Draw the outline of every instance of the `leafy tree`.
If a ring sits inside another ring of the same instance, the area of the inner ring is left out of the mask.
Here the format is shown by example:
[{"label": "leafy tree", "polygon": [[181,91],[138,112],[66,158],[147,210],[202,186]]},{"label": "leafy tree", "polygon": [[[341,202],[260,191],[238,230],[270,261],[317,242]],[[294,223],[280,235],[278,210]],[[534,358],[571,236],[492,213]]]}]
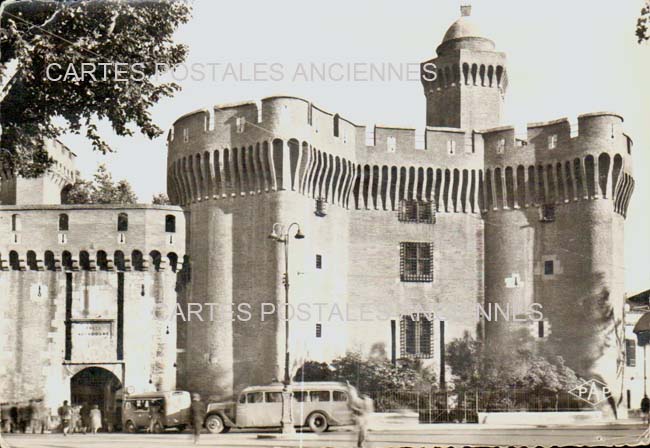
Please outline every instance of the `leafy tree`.
[{"label": "leafy tree", "polygon": [[171,205],[171,201],[170,200],[165,193],[158,193],[152,197],[152,204],[155,205]]},{"label": "leafy tree", "polygon": [[385,390],[413,390],[418,389],[429,390],[436,385],[436,378],[431,369],[423,367],[420,361],[407,359],[401,360],[394,366],[386,357],[374,357],[364,358],[358,353],[349,351],[346,355],[336,358],[329,364],[308,361],[300,368],[294,378],[301,381],[321,381],[325,380],[332,381],[348,382],[364,393]]},{"label": "leafy tree", "polygon": [[566,366],[563,358],[552,354],[542,345],[534,340],[526,329],[503,337],[498,344],[489,344],[474,339],[466,333],[462,338],[451,341],[447,346],[446,351],[447,360],[454,377],[454,385],[457,389],[504,390],[513,388],[538,393],[568,391],[579,384],[579,379],[573,370]]},{"label": "leafy tree", "polygon": [[650,23],[650,1],[646,1],[644,7],[642,8],[640,17],[638,18],[636,32],[637,37],[639,43],[650,39],[650,33],[648,27]]},{"label": "leafy tree", "polygon": [[104,164],[100,164],[97,169],[92,181],[81,179],[77,180],[72,186],[64,190],[62,197],[62,202],[66,204],[132,204],[137,203],[137,197],[133,191],[131,185],[125,180],[114,182],[110,173]]},{"label": "leafy tree", "polygon": [[[179,88],[177,84],[154,82],[159,67],[173,67],[184,61],[187,51],[186,46],[173,43],[173,35],[178,26],[189,21],[190,7],[184,2],[173,0],[144,0],[140,1],[108,0],[54,0],[50,1],[6,0],[0,4],[0,162],[22,176],[33,177],[41,174],[54,162],[42,147],[44,139],[55,138],[65,133],[85,134],[95,150],[105,153],[112,150],[96,130],[99,121],[108,120],[117,136],[131,136],[136,130],[153,139],[163,132],[152,120],[149,109],[162,98],[172,96]],[[61,76],[71,68],[79,75],[83,65],[95,68],[94,76],[87,75],[55,81],[48,79],[47,68],[56,63],[49,78]]]}]

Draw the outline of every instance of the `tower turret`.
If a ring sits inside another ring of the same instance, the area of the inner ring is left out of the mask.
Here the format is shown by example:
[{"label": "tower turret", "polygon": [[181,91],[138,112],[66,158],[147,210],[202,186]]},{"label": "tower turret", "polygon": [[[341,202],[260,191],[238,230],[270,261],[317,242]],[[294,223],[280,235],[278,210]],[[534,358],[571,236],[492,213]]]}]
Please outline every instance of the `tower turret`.
[{"label": "tower turret", "polygon": [[461,17],[450,26],[437,50],[437,57],[421,64],[421,78],[427,102],[426,126],[439,127],[450,127],[468,130],[493,128],[500,125],[503,101],[507,85],[507,78],[505,69],[506,57],[504,53],[497,52],[493,41],[484,37],[470,17],[471,9],[470,5],[462,5],[461,10]]}]

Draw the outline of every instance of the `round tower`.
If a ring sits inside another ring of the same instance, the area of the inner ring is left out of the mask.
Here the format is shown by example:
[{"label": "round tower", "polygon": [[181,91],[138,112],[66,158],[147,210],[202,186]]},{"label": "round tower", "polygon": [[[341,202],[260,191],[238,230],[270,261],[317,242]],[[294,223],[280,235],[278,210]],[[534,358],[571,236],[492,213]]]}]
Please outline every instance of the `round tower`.
[{"label": "round tower", "polygon": [[[560,356],[582,379],[596,379],[607,385],[614,395],[609,404],[618,403],[621,396],[625,344],[622,319],[624,295],[623,225],[634,182],[631,173],[631,140],[623,133],[621,116],[609,113],[581,115],[575,128],[565,119],[542,123],[529,124],[527,141],[515,139],[513,128],[502,128],[483,133],[485,148],[485,186],[484,193],[486,310],[491,312],[491,319],[486,319],[488,340],[494,341],[513,328],[527,328],[535,338],[546,340],[551,354]],[[509,314],[506,318],[494,307],[498,305]]]},{"label": "round tower", "polygon": [[503,101],[507,86],[507,78],[505,69],[506,59],[505,54],[496,51],[494,42],[484,36],[477,26],[470,18],[470,6],[463,6],[461,10],[462,16],[450,26],[437,50],[437,57],[421,64],[421,78],[427,102],[426,119],[427,126],[460,128],[465,130],[486,129],[498,126],[501,121]]}]

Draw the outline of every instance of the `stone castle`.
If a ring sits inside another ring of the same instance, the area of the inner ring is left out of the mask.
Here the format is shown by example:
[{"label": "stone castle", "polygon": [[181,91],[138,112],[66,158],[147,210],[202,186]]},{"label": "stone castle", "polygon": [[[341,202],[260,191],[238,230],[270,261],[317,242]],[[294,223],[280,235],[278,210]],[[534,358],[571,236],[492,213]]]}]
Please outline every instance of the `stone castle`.
[{"label": "stone castle", "polygon": [[[5,304],[0,327],[4,347],[0,364],[2,399],[40,395],[53,405],[67,398],[131,387],[136,390],[176,387],[226,398],[246,386],[283,378],[285,348],[284,303],[285,247],[268,237],[275,223],[297,223],[306,238],[289,242],[290,305],[310,311],[290,320],[290,350],[293,372],[303,360],[328,360],[347,351],[383,353],[391,359],[418,357],[436,368],[441,382],[447,381],[444,344],[467,333],[495,343],[513,327],[528,329],[534,337],[545,338],[579,375],[609,384],[617,401],[623,392],[624,340],[622,321],[624,309],[623,226],[633,186],[631,140],[622,130],[623,118],[610,112],[580,115],[576,126],[566,119],[529,124],[526,138],[516,138],[514,127],[502,126],[501,115],[508,82],[506,58],[464,13],[446,32],[435,58],[422,63],[422,84],[426,100],[426,127],[423,145],[413,129],[361,126],[298,97],[278,97],[202,110],[183,115],[174,123],[168,137],[167,191],[174,206],[57,206],[62,187],[73,181],[73,154],[59,144],[52,145],[57,164],[43,180],[16,179],[4,172],[0,189],[0,227],[7,229],[0,245],[0,291]],[[245,317],[207,318],[206,308],[246,310]],[[198,311],[173,321],[168,313],[176,309]],[[93,383],[89,369],[111,372]],[[525,312],[541,304],[539,319]]]}]

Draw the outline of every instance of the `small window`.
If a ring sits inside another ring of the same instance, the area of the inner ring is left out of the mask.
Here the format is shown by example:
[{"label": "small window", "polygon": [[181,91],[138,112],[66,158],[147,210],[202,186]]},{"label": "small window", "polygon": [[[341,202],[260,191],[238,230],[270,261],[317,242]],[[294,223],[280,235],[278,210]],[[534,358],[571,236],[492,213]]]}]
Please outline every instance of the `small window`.
[{"label": "small window", "polygon": [[166,215],[165,220],[165,231],[169,233],[175,233],[176,231],[176,223],[175,216],[173,215]]},{"label": "small window", "polygon": [[333,119],[333,133],[334,137],[339,137],[339,116],[340,115],[336,114]]},{"label": "small window", "polygon": [[309,400],[308,392],[306,391],[294,391],[293,393],[293,397],[295,401],[300,402],[308,402]]},{"label": "small window", "polygon": [[545,321],[542,320],[538,321],[538,337],[540,338],[544,338],[545,333],[544,322]]},{"label": "small window", "polygon": [[395,153],[396,151],[396,138],[394,137],[387,137],[387,152],[391,153]]},{"label": "small window", "polygon": [[265,395],[265,402],[268,403],[281,403],[282,401],[282,393],[280,392],[266,392]]},{"label": "small window", "polygon": [[636,342],[632,339],[626,339],[626,365],[629,367],[636,367]]},{"label": "small window", "polygon": [[128,214],[124,213],[120,213],[118,214],[117,227],[117,231],[119,232],[128,231]]},{"label": "small window", "polygon": [[245,130],[246,118],[244,117],[236,117],[236,127],[237,133],[243,133]]},{"label": "small window", "polygon": [[452,140],[448,140],[447,143],[447,151],[449,155],[454,155],[456,152],[456,141]]},{"label": "small window", "polygon": [[433,342],[433,319],[424,314],[417,314],[413,315],[402,315],[400,327],[401,351],[402,357],[427,358],[431,358],[433,354],[432,346]]},{"label": "small window", "polygon": [[59,231],[68,231],[69,229],[69,218],[67,214],[59,214],[59,221],[58,228],[59,226]]},{"label": "small window", "polygon": [[404,242],[400,244],[400,257],[401,281],[409,282],[429,282],[433,281],[433,244],[426,242]]},{"label": "small window", "polygon": [[499,139],[497,143],[496,153],[499,154],[503,154],[505,150],[505,139]]},{"label": "small window", "polygon": [[310,391],[309,393],[311,402],[329,402],[330,400],[330,392],[328,391]]},{"label": "small window", "polygon": [[348,396],[346,392],[340,391],[333,391],[333,401],[338,402],[347,402],[348,400]]},{"label": "small window", "polygon": [[554,261],[552,260],[547,260],[545,261],[544,262],[544,275],[553,275],[554,273]]},{"label": "small window", "polygon": [[183,142],[188,142],[189,140],[189,132],[188,128],[184,128],[183,131]]},{"label": "small window", "polygon": [[318,323],[316,325],[316,338],[321,338],[322,336],[322,324]]},{"label": "small window", "polygon": [[555,220],[555,205],[546,204],[541,207],[541,214],[540,221],[545,222],[554,222]]},{"label": "small window", "polygon": [[435,216],[432,202],[428,201],[414,200],[401,200],[398,215],[398,219],[403,222],[424,223],[435,223]]},{"label": "small window", "polygon": [[322,256],[319,254],[317,254],[316,257],[316,269],[322,269]]},{"label": "small window", "polygon": [[557,134],[553,134],[553,135],[548,136],[548,149],[555,149],[557,146]]},{"label": "small window", "polygon": [[253,392],[255,393],[251,393],[247,394],[247,403],[251,404],[252,403],[263,403],[263,392]]},{"label": "small window", "polygon": [[241,404],[245,404],[246,402],[246,396],[245,394],[241,394],[239,398],[239,403]]}]

